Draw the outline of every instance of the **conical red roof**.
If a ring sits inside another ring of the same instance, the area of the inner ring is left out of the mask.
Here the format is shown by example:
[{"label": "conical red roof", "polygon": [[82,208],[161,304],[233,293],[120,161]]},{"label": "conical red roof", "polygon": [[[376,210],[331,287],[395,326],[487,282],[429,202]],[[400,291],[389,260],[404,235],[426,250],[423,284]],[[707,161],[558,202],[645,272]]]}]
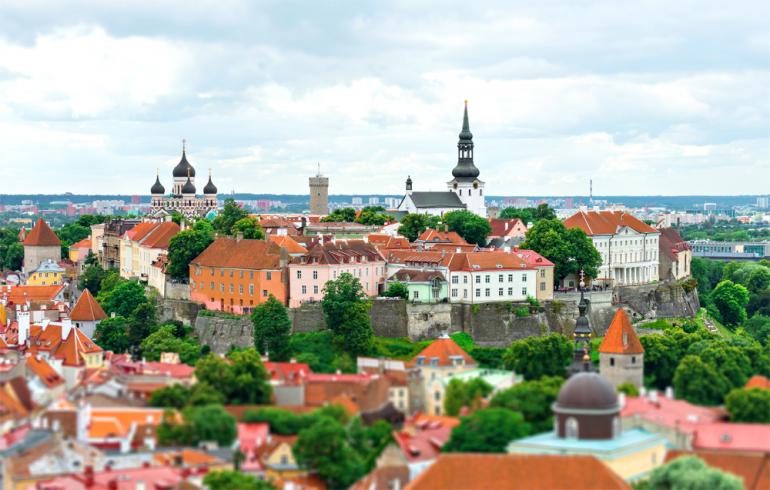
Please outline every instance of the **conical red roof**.
[{"label": "conical red roof", "polygon": [[35,225],[26,237],[23,242],[25,246],[60,246],[62,243],[47,223],[41,218],[39,218]]},{"label": "conical red roof", "polygon": [[622,354],[642,354],[644,349],[632,325],[628,316],[623,308],[619,308],[616,313],[611,323],[599,348],[599,353]]},{"label": "conical red roof", "polygon": [[74,321],[98,321],[103,319],[107,316],[101,307],[91,294],[88,289],[85,289],[78,300],[76,304],[70,313],[70,318]]}]

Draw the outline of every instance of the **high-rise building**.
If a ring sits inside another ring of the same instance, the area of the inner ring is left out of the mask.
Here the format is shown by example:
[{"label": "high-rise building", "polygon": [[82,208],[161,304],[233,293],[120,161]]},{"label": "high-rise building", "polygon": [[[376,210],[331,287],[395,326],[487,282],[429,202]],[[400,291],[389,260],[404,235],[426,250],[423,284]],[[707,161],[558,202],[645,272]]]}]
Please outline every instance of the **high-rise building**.
[{"label": "high-rise building", "polygon": [[379,203],[379,198],[377,197],[370,197],[368,200],[368,204],[371,205],[378,205]]},{"label": "high-rise building", "polygon": [[317,215],[324,215],[329,213],[328,198],[328,194],[329,178],[321,175],[319,166],[317,175],[309,178],[310,204],[310,214]]},{"label": "high-rise building", "polygon": [[757,198],[757,207],[761,209],[767,209],[770,205],[770,198],[767,196],[761,196]]}]

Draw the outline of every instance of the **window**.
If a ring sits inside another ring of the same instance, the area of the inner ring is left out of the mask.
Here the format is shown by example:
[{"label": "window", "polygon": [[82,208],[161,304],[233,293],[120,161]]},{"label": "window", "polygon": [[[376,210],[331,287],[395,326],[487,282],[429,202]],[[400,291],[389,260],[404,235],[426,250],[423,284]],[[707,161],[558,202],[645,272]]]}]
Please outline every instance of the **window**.
[{"label": "window", "polygon": [[317,270],[313,270],[312,275],[313,275],[313,279],[318,279],[318,272]]},{"label": "window", "polygon": [[230,270],[230,276],[231,278],[234,277],[234,270]]},{"label": "window", "polygon": [[213,290],[215,289],[215,284],[216,283],[212,282],[210,284],[210,289]]},{"label": "window", "polygon": [[453,277],[452,275],[452,284],[458,284],[458,276],[454,275]]},{"label": "window", "polygon": [[297,279],[301,279],[302,277],[302,271],[297,269],[296,274]]},{"label": "window", "polygon": [[288,463],[289,465],[289,457],[284,454],[282,454],[281,457],[281,465],[286,466]]},{"label": "window", "polygon": [[302,285],[301,288],[301,294],[307,294],[307,287],[306,285]]},{"label": "window", "polygon": [[268,291],[267,290],[263,290],[262,292],[262,296],[265,297],[269,296],[268,295]]},{"label": "window", "polygon": [[481,291],[478,287],[475,291],[475,295],[476,297],[480,297],[481,293]]},{"label": "window", "polygon": [[220,283],[220,292],[224,293],[224,289],[225,289],[224,283]]},{"label": "window", "polygon": [[545,291],[546,289],[546,284],[543,282],[541,282],[540,285],[540,291]]},{"label": "window", "polygon": [[527,289],[528,288],[524,287],[522,289],[522,296],[526,297],[527,295]]},{"label": "window", "polygon": [[479,275],[478,274],[475,278],[475,280],[476,284],[480,284],[481,282],[481,276]]},{"label": "window", "polygon": [[441,395],[440,391],[435,391],[434,395],[434,399],[437,401],[439,401],[441,399]]},{"label": "window", "polygon": [[316,285],[314,285],[313,288],[313,292],[314,294],[318,294],[319,290],[318,286]]},{"label": "window", "polygon": [[[266,274],[266,280],[268,280],[268,281],[272,279],[272,273],[271,271],[267,271]],[[252,273],[252,277],[253,279],[253,275]]]},{"label": "window", "polygon": [[504,280],[504,275],[502,274],[501,273],[498,277],[498,282],[503,282]]},{"label": "window", "polygon": [[458,295],[458,289],[454,288],[453,288],[451,293],[452,297],[457,297]]},{"label": "window", "polygon": [[636,359],[635,356],[632,356],[631,360],[633,365],[634,364],[635,364]]},{"label": "window", "polygon": [[514,288],[510,287],[508,289],[508,296],[513,296],[513,289]]},{"label": "window", "polygon": [[463,276],[463,284],[467,284],[468,282],[468,276]]},{"label": "window", "polygon": [[571,439],[577,439],[579,435],[579,428],[578,421],[573,417],[568,417],[565,423],[566,438]]},{"label": "window", "polygon": [[413,290],[413,299],[415,299],[415,300],[419,298],[419,292],[415,290],[414,292]]},{"label": "window", "polygon": [[255,285],[251,284],[249,286],[248,292],[249,290],[249,295],[253,295],[254,293],[254,286]]},{"label": "window", "polygon": [[610,360],[610,366],[614,366],[615,365],[615,361],[614,357],[611,357]]},{"label": "window", "polygon": [[545,278],[545,271],[546,270],[542,269],[540,271],[540,276],[541,278]]},{"label": "window", "polygon": [[468,297],[468,291],[469,290],[465,289],[463,291],[463,297],[466,298]]},{"label": "window", "polygon": [[508,282],[513,282],[513,274],[508,274]]},{"label": "window", "polygon": [[485,276],[485,283],[489,283],[491,282],[491,278],[489,274],[488,274],[486,275]]},{"label": "window", "polygon": [[527,277],[526,274],[522,274],[521,280],[522,282],[526,282],[527,281]]},{"label": "window", "polygon": [[485,297],[490,297],[490,290],[491,289],[487,288],[485,290]]},{"label": "window", "polygon": [[[249,274],[249,278],[252,279],[254,278],[254,271],[250,271]],[[270,272],[267,273],[268,277],[266,278],[270,279]]]},{"label": "window", "polygon": [[242,270],[239,271],[239,276],[241,279],[244,278],[244,271]]},{"label": "window", "polygon": [[231,284],[229,284],[229,288],[228,289],[229,293],[233,293],[234,291],[234,286],[231,282]]},{"label": "window", "polygon": [[242,295],[244,291],[243,285],[239,285],[239,294],[241,294]]}]

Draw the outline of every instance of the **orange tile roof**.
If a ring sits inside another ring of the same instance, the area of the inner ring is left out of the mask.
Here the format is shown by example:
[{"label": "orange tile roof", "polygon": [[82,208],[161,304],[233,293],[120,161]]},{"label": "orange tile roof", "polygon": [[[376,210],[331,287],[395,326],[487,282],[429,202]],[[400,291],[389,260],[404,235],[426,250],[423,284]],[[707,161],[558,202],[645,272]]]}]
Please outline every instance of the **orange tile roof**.
[{"label": "orange tile roof", "polygon": [[593,456],[494,454],[444,453],[432,465],[408,484],[405,490],[498,490],[537,489],[560,490],[629,489],[631,488],[622,478]]},{"label": "orange tile roof", "polygon": [[88,429],[90,438],[120,437],[124,437],[128,435],[131,429],[132,424],[140,425],[145,424],[156,426],[162,421],[164,409],[137,408],[91,408],[91,418]]},{"label": "orange tile roof", "polygon": [[770,379],[764,376],[760,375],[753,375],[746,384],[744,388],[761,388],[770,390]]},{"label": "orange tile roof", "polygon": [[293,254],[307,254],[307,249],[298,243],[288,235],[269,235],[269,240],[275,243],[282,248],[286,249],[288,253]]},{"label": "orange tile roof", "polygon": [[734,474],[743,480],[744,487],[748,490],[767,490],[770,486],[770,453],[728,453],[720,451],[694,450],[696,451],[670,450],[666,453],[665,464],[683,456],[696,456],[701,459],[710,467]]},{"label": "orange tile roof", "polygon": [[25,246],[61,246],[61,241],[46,222],[41,218],[39,218],[32,230],[26,236],[23,242]]},{"label": "orange tile roof", "polygon": [[280,265],[280,247],[275,243],[262,240],[248,239],[218,238],[196,258],[192,260],[190,264],[208,267],[215,267],[245,269],[278,269]]},{"label": "orange tile roof", "polygon": [[26,359],[26,367],[31,371],[50,389],[60,385],[64,383],[64,379],[50,366],[46,360],[35,356],[31,356]]},{"label": "orange tile roof", "polygon": [[628,316],[623,308],[619,308],[616,312],[601,344],[599,348],[599,353],[618,354],[640,354],[644,353],[644,349],[632,325]]},{"label": "orange tile roof", "polygon": [[86,354],[101,352],[103,350],[89,338],[78,328],[72,327],[68,336],[61,343],[54,353],[54,357],[62,360],[62,363],[67,366],[82,366],[84,363],[83,355]]},{"label": "orange tile roof", "polygon": [[167,249],[172,238],[181,231],[180,226],[173,222],[162,222],[158,223],[152,222],[143,222],[138,224],[123,235],[132,241],[137,242],[142,246],[148,248]]},{"label": "orange tile roof", "polygon": [[580,228],[588,235],[607,235],[614,234],[622,227],[628,227],[640,233],[660,233],[656,229],[646,224],[629,213],[622,211],[580,211],[565,220],[564,225],[568,228]]},{"label": "orange tile roof", "polygon": [[70,248],[91,248],[92,243],[90,238],[86,238],[70,246]]},{"label": "orange tile roof", "polygon": [[434,229],[426,229],[418,238],[419,241],[430,242],[436,242],[451,243],[457,245],[468,245],[468,242],[461,237],[457,232],[451,231],[442,231]]},{"label": "orange tile roof", "polygon": [[[432,359],[438,359],[438,366],[453,366],[452,357],[462,357],[466,365],[476,365],[476,361],[462,349],[457,343],[447,336],[438,338],[416,355],[412,360],[407,363],[408,367],[412,367],[420,365],[429,366]],[[419,358],[424,358],[424,364],[418,364]]]},{"label": "orange tile roof", "polygon": [[177,456],[181,457],[182,464],[186,467],[206,466],[224,463],[223,461],[202,451],[191,449],[183,449],[178,451],[160,452],[154,454],[153,459],[157,464],[167,466],[175,465],[177,460]]},{"label": "orange tile roof", "polygon": [[88,289],[85,289],[76,303],[70,314],[70,318],[75,321],[98,321],[107,317],[107,316],[101,307],[91,294]]},{"label": "orange tile roof", "polygon": [[17,304],[21,304],[27,301],[53,301],[65,287],[62,285],[40,286],[33,286],[29,285],[25,286],[10,286],[10,292],[7,285],[0,289],[0,297],[7,296],[8,301]]}]

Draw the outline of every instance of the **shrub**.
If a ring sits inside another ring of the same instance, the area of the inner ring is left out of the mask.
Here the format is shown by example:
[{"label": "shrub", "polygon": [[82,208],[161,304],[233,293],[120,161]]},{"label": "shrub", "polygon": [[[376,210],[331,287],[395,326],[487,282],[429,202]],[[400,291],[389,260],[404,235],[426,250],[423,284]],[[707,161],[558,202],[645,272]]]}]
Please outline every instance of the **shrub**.
[{"label": "shrub", "polygon": [[527,317],[530,315],[529,308],[525,307],[520,307],[515,310],[515,313],[516,317]]}]

